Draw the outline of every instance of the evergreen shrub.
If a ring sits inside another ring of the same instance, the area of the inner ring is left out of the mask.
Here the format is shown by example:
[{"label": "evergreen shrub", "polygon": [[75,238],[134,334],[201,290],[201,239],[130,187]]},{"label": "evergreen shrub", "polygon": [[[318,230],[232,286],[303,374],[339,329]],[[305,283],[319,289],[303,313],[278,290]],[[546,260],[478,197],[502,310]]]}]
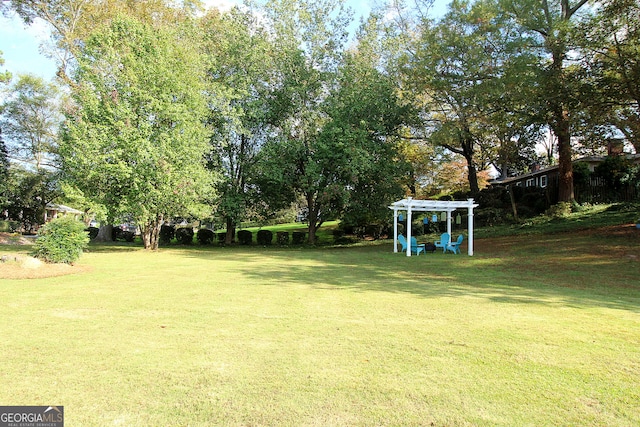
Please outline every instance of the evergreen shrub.
[{"label": "evergreen shrub", "polygon": [[257,233],[257,242],[258,244],[264,246],[273,244],[272,243],[273,237],[273,233],[269,230],[259,230]]},{"label": "evergreen shrub", "polygon": [[90,240],[91,240],[95,239],[98,235],[99,231],[99,228],[95,227],[88,227],[86,230],[88,233]]},{"label": "evergreen shrub", "polygon": [[190,245],[193,243],[194,233],[193,229],[189,227],[182,227],[175,230],[175,236],[178,243],[184,245]]},{"label": "evergreen shrub", "polygon": [[212,244],[215,238],[215,234],[212,230],[206,229],[199,229],[196,235],[196,238],[199,244],[203,245],[207,245]]},{"label": "evergreen shrub", "polygon": [[292,243],[295,244],[303,244],[304,242],[306,233],[305,232],[295,231],[292,234]]},{"label": "evergreen shrub", "polygon": [[238,240],[241,245],[250,245],[252,242],[252,232],[251,232],[247,230],[239,230],[237,233]]},{"label": "evergreen shrub", "polygon": [[81,255],[83,251],[87,246],[90,238],[85,230],[84,224],[69,216],[62,216],[51,221],[39,229],[35,245],[34,256],[47,262],[52,263],[66,263],[70,264],[76,261]]},{"label": "evergreen shrub", "polygon": [[279,231],[281,232],[277,232],[277,243],[280,245],[288,245],[289,243],[289,233],[287,232]]},{"label": "evergreen shrub", "polygon": [[118,227],[112,227],[111,234],[112,239],[113,241],[117,241],[119,236],[121,235],[123,231],[122,228]]},{"label": "evergreen shrub", "polygon": [[174,237],[175,235],[175,228],[172,226],[168,225],[164,224],[166,225],[162,225],[160,230],[159,237],[159,243],[164,245],[169,244]]}]

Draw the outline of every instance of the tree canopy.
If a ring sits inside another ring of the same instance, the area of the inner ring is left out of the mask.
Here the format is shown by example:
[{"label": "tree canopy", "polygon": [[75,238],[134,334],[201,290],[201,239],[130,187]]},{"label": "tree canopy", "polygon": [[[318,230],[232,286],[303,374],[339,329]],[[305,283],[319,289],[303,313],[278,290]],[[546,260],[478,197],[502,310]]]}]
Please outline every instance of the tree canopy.
[{"label": "tree canopy", "polygon": [[[491,167],[503,176],[527,171],[533,163],[558,161],[560,174],[559,201],[574,199],[572,161],[578,152],[603,152],[607,142],[623,139],[638,152],[640,127],[638,3],[631,0],[604,0],[595,7],[584,0],[452,0],[443,16],[434,16],[429,0],[390,1],[362,19],[355,32],[354,12],[345,0],[280,0],[250,1],[226,11],[206,10],[200,0],[144,0],[22,1],[2,2],[2,11],[13,10],[28,24],[38,17],[50,24],[54,43],[47,52],[58,60],[59,78],[71,100],[52,106],[56,87],[28,76],[19,76],[7,93],[0,125],[10,167],[2,167],[14,187],[36,183],[21,172],[12,174],[16,161],[33,162],[35,170],[50,170],[61,157],[67,191],[104,207],[109,221],[131,215],[141,226],[146,247],[156,248],[159,224],[176,216],[219,217],[227,227],[226,242],[231,242],[239,222],[265,217],[290,206],[307,211],[309,243],[314,243],[316,231],[326,219],[340,219],[352,224],[375,223],[385,216],[388,202],[403,195],[479,192]],[[62,140],[56,130],[58,105],[65,109]],[[29,106],[51,113],[35,115]],[[1,72],[0,81],[9,81],[9,72]],[[45,179],[43,188],[57,187]]]},{"label": "tree canopy", "polygon": [[204,156],[207,147],[206,102],[203,92],[203,68],[198,51],[186,30],[154,27],[131,18],[119,18],[88,38],[78,57],[78,67],[74,77],[76,85],[72,94],[74,104],[69,107],[62,147],[65,173],[89,197],[96,198],[107,207],[111,219],[124,212],[131,214],[141,228],[146,248],[157,249],[159,227],[165,218],[188,213],[208,191],[209,175],[204,166]]}]

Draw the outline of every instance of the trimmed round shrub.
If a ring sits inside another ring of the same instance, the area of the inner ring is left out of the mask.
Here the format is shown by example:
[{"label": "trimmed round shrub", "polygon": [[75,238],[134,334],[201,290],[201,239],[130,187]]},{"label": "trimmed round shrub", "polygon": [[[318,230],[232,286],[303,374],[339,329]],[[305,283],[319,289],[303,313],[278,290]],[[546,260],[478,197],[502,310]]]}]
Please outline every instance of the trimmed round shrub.
[{"label": "trimmed round shrub", "polygon": [[272,243],[273,237],[273,233],[269,230],[259,230],[257,233],[257,243],[264,246],[273,244]]},{"label": "trimmed round shrub", "polygon": [[295,231],[292,234],[292,243],[295,244],[300,244],[304,243],[306,233],[305,232]]},{"label": "trimmed round shrub", "polygon": [[164,224],[166,225],[162,225],[159,234],[159,243],[164,244],[169,244],[174,237],[175,235],[175,228],[172,226],[168,225]]},{"label": "trimmed round shrub", "polygon": [[334,243],[342,245],[343,244],[347,244],[356,243],[357,239],[347,236],[347,235],[344,230],[338,228],[333,230],[333,235]]},{"label": "trimmed round shrub", "polygon": [[239,230],[237,233],[238,240],[241,245],[248,245],[252,243],[252,234],[250,231],[246,230]]},{"label": "trimmed round shrub", "polygon": [[280,245],[288,245],[289,241],[289,233],[280,231],[281,232],[277,232],[277,243]]},{"label": "trimmed round shrub", "polygon": [[189,227],[184,227],[176,229],[175,234],[176,239],[179,244],[186,245],[190,245],[193,243],[194,233],[193,229]]},{"label": "trimmed round shrub", "polygon": [[40,228],[35,244],[35,249],[34,256],[47,262],[52,263],[65,263],[70,264],[76,261],[81,255],[83,251],[87,246],[90,238],[85,230],[84,224],[69,216],[64,216],[55,219]]},{"label": "trimmed round shrub", "polygon": [[111,232],[112,236],[112,239],[114,242],[118,240],[118,238],[122,235],[123,231],[121,227],[113,227]]},{"label": "trimmed round shrub", "polygon": [[95,227],[88,227],[86,230],[88,233],[90,240],[92,240],[96,238],[98,236],[99,232],[99,228]]},{"label": "trimmed round shrub", "polygon": [[196,234],[196,238],[199,244],[203,245],[207,245],[212,244],[215,238],[215,234],[212,230],[206,229],[200,229]]},{"label": "trimmed round shrub", "polygon": [[118,238],[127,242],[133,242],[135,238],[135,233],[130,231],[122,231],[118,236]]}]

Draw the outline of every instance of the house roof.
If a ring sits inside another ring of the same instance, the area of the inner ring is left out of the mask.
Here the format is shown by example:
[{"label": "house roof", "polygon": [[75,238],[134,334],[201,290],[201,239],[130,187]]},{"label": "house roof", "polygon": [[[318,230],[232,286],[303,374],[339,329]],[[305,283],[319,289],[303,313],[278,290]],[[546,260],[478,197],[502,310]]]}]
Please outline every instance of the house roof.
[{"label": "house roof", "polygon": [[[506,184],[546,174],[558,169],[557,163],[556,165],[519,175],[502,179],[499,178],[492,181],[491,184]],[[576,159],[572,163],[577,163],[581,162],[590,163],[602,163],[606,158],[606,156],[589,156]],[[640,162],[640,154],[625,154],[626,158],[635,162]]]},{"label": "house roof", "polygon": [[46,205],[46,209],[49,210],[73,214],[83,214],[83,212],[73,208],[64,205],[58,204],[49,203]]}]

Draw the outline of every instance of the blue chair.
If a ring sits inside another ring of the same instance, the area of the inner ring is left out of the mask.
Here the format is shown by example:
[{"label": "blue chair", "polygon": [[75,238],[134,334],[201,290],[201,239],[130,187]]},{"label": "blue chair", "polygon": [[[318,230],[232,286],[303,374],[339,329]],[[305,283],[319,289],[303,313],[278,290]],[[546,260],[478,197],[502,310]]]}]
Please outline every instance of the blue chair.
[{"label": "blue chair", "polygon": [[463,241],[463,235],[459,235],[456,242],[451,242],[451,243],[447,245],[446,250],[450,251],[454,253],[459,254],[460,252],[460,246]]},{"label": "blue chair", "polygon": [[450,237],[449,233],[443,233],[439,241],[435,241],[434,243],[437,248],[442,248],[444,253],[446,252],[447,248],[450,243]]},{"label": "blue chair", "polygon": [[[411,241],[411,249],[412,253],[418,255],[422,252],[425,252],[425,245],[423,244],[418,244],[416,238],[412,236]],[[407,242],[406,238],[402,235],[398,235],[398,241],[401,245],[402,247],[401,252],[406,252],[407,250]]]}]

